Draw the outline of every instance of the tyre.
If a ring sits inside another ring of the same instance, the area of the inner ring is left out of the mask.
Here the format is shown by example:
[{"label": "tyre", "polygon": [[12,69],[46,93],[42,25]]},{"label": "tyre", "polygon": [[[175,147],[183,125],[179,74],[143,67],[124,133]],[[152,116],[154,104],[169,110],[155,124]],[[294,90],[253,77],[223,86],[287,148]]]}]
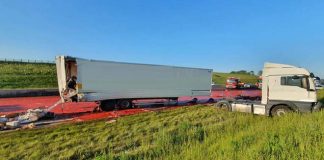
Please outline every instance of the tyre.
[{"label": "tyre", "polygon": [[231,104],[227,101],[220,101],[216,103],[215,106],[215,107],[229,111],[233,110],[232,109]]},{"label": "tyre", "polygon": [[214,99],[213,98],[209,98],[207,102],[208,103],[214,103]]},{"label": "tyre", "polygon": [[169,105],[179,106],[178,105],[178,98],[172,98],[168,99],[167,107]]},{"label": "tyre", "polygon": [[193,104],[197,104],[198,100],[197,98],[193,98],[189,103]]},{"label": "tyre", "polygon": [[117,103],[118,110],[119,109],[125,109],[132,108],[133,105],[132,104],[131,100],[119,100]]},{"label": "tyre", "polygon": [[99,107],[102,109],[100,110],[107,111],[111,111],[115,109],[116,107],[116,101],[114,100],[107,100],[105,101],[101,101]]},{"label": "tyre", "polygon": [[285,115],[293,111],[287,106],[283,105],[277,105],[279,106],[275,106],[271,111],[271,116],[274,117],[280,117]]}]

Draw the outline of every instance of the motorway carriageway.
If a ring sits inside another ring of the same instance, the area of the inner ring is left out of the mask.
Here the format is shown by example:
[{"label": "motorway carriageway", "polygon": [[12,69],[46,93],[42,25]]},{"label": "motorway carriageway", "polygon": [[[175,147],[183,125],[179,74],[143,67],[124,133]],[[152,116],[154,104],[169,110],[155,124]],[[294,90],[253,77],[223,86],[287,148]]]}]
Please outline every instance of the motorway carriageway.
[{"label": "motorway carriageway", "polygon": [[[77,122],[98,119],[107,119],[116,118],[122,116],[131,115],[145,112],[149,112],[164,109],[168,109],[177,108],[181,106],[188,106],[187,102],[193,98],[191,97],[179,97],[180,106],[165,106],[161,107],[155,106],[145,106],[137,108],[131,109],[97,113],[93,112],[97,105],[96,103],[92,102],[66,103],[63,105],[59,105],[51,111],[56,114],[57,118],[55,119],[70,119]],[[57,96],[48,96],[46,97],[33,97],[11,98],[0,98],[0,116],[12,113],[24,112],[29,109],[44,108],[48,107],[52,105],[61,98]],[[198,97],[198,102],[202,103],[206,103],[209,98],[217,99],[228,98],[234,98],[240,96],[253,98],[257,97],[261,97],[261,90],[217,90],[211,92],[211,97]],[[141,101],[138,101],[138,103],[149,103],[149,101],[145,100]]]}]

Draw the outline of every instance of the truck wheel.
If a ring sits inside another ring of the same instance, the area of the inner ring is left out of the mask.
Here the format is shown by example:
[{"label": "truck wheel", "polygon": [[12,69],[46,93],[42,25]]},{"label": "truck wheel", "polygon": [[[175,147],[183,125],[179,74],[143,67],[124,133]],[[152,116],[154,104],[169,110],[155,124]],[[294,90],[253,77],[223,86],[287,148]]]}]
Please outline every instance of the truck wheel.
[{"label": "truck wheel", "polygon": [[279,117],[283,116],[293,111],[287,106],[283,105],[279,105],[275,107],[271,110],[271,116],[274,117],[278,116]]},{"label": "truck wheel", "polygon": [[131,100],[119,100],[117,104],[118,108],[123,109],[132,108],[132,104]]},{"label": "truck wheel", "polygon": [[231,111],[231,104],[227,101],[220,101],[216,103],[215,106],[216,107],[222,109],[224,109],[228,111]]},{"label": "truck wheel", "polygon": [[111,111],[115,109],[116,105],[116,101],[114,100],[107,100],[105,101],[101,101],[99,107],[102,109],[100,110],[107,111]]}]

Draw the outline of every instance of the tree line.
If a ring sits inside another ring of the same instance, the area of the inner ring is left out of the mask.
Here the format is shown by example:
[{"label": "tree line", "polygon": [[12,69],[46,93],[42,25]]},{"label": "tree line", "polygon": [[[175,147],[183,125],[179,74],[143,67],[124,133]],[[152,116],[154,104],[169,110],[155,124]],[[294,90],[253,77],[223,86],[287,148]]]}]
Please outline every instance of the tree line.
[{"label": "tree line", "polygon": [[253,71],[240,70],[238,71],[232,71],[229,73],[234,74],[243,74],[257,76],[261,76],[262,75],[262,71],[260,69],[260,72],[259,70],[257,74]]}]

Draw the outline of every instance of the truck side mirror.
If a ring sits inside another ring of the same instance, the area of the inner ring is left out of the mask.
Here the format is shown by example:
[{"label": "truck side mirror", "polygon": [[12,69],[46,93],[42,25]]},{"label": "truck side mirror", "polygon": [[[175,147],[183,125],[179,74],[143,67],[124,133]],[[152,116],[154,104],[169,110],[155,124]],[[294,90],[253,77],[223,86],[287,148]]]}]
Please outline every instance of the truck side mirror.
[{"label": "truck side mirror", "polygon": [[315,77],[314,73],[310,73],[310,77],[313,78]]}]

